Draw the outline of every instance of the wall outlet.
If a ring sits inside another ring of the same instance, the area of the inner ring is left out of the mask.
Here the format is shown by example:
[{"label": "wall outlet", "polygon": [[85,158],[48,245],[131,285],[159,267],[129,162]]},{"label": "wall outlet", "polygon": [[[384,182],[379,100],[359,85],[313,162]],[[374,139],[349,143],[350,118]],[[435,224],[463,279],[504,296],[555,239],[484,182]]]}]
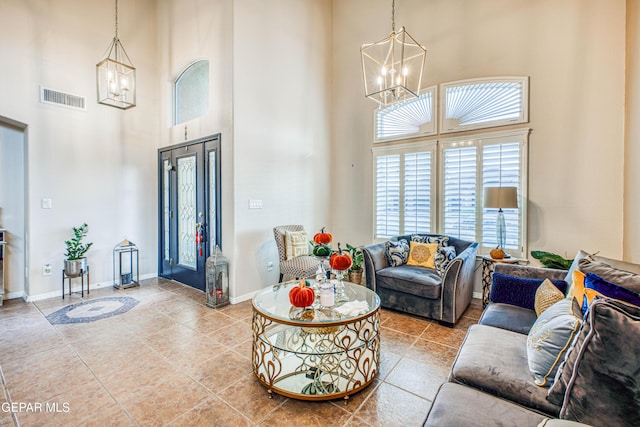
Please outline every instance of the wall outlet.
[{"label": "wall outlet", "polygon": [[262,209],[263,207],[263,203],[261,199],[250,199],[249,202],[249,209]]},{"label": "wall outlet", "polygon": [[48,198],[44,198],[42,199],[41,200],[41,205],[42,209],[52,209],[52,199]]},{"label": "wall outlet", "polygon": [[273,262],[268,262],[267,267],[267,271],[273,271],[274,267]]},{"label": "wall outlet", "polygon": [[44,266],[43,264],[43,268],[42,272],[43,276],[47,276],[52,274],[52,268],[51,264],[45,264]]}]

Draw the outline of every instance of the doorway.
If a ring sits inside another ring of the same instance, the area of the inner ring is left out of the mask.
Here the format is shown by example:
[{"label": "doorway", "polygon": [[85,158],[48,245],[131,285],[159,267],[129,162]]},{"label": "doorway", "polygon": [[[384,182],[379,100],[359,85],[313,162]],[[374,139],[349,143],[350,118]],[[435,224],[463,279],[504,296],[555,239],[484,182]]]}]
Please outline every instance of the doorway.
[{"label": "doorway", "polygon": [[159,276],[180,282],[200,290],[205,290],[206,278],[206,260],[216,245],[221,247],[221,229],[220,134],[159,149],[158,163],[159,179],[158,183],[159,201]]},{"label": "doorway", "polygon": [[26,231],[26,202],[27,198],[26,173],[26,125],[14,121],[7,118],[0,117],[0,181],[2,185],[0,193],[0,227],[6,230],[4,234],[7,245],[0,248],[0,268],[2,276],[0,280],[0,297],[5,299],[26,298],[28,290],[26,274],[26,256],[27,252]]}]

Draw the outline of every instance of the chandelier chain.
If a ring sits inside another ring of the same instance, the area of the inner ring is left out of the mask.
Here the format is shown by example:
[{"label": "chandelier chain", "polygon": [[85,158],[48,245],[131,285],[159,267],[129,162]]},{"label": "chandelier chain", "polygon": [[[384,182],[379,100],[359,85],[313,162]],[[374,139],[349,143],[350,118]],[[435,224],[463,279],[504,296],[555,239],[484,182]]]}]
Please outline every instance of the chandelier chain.
[{"label": "chandelier chain", "polygon": [[392,12],[391,16],[392,24],[392,32],[395,32],[395,0],[392,0]]},{"label": "chandelier chain", "polygon": [[118,39],[118,0],[115,0],[115,38]]}]

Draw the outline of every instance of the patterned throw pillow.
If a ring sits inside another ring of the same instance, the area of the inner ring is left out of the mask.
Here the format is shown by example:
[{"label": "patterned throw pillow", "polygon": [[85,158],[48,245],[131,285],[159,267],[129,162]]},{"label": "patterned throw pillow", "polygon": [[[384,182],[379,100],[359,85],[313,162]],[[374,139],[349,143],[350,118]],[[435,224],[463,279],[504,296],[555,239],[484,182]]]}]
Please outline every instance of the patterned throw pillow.
[{"label": "patterned throw pillow", "polygon": [[435,255],[437,251],[438,246],[437,242],[432,244],[426,243],[412,242],[410,244],[410,249],[409,258],[406,265],[418,266],[428,268],[435,268]]},{"label": "patterned throw pillow", "polygon": [[409,244],[406,239],[402,239],[398,241],[386,241],[386,253],[389,266],[394,267],[400,266],[407,263],[409,255],[410,248]]},{"label": "patterned throw pillow", "polygon": [[587,273],[584,283],[585,302],[587,306],[583,305],[583,312],[586,312],[586,310],[596,297],[607,297],[626,302],[640,307],[640,294],[634,292],[624,287],[608,282],[597,275],[593,273]]},{"label": "patterned throw pillow", "polygon": [[444,276],[446,269],[449,264],[456,256],[456,251],[454,246],[439,246],[436,252],[434,262],[436,271],[441,277]]},{"label": "patterned throw pillow", "polygon": [[553,381],[559,365],[572,342],[582,323],[582,315],[579,305],[572,296],[558,302],[543,312],[533,325],[528,335],[527,342],[527,356],[529,369],[534,378],[534,383],[539,386],[549,386]]},{"label": "patterned throw pillow", "polygon": [[443,247],[448,246],[449,240],[449,236],[438,236],[440,235],[432,236],[415,234],[411,234],[411,242],[426,243],[432,244],[436,243],[439,247]]},{"label": "patterned throw pillow", "polygon": [[303,231],[292,232],[292,231],[285,230],[285,248],[286,260],[289,260],[299,256],[308,255],[309,251],[309,247],[307,233]]},{"label": "patterned throw pillow", "polygon": [[545,279],[544,281],[536,291],[535,296],[535,301],[534,306],[536,313],[538,317],[548,308],[565,298],[565,296],[559,289],[555,287],[549,279]]}]

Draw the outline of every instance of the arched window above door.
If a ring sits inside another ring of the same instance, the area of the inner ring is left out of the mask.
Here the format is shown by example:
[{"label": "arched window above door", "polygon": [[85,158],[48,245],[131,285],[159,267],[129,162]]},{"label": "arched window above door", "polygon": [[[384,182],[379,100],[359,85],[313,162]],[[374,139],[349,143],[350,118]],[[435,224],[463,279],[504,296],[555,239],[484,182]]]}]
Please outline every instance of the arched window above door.
[{"label": "arched window above door", "polygon": [[208,112],[209,106],[209,60],[199,60],[188,66],[176,79],[174,85],[174,125],[180,124],[204,115]]}]

